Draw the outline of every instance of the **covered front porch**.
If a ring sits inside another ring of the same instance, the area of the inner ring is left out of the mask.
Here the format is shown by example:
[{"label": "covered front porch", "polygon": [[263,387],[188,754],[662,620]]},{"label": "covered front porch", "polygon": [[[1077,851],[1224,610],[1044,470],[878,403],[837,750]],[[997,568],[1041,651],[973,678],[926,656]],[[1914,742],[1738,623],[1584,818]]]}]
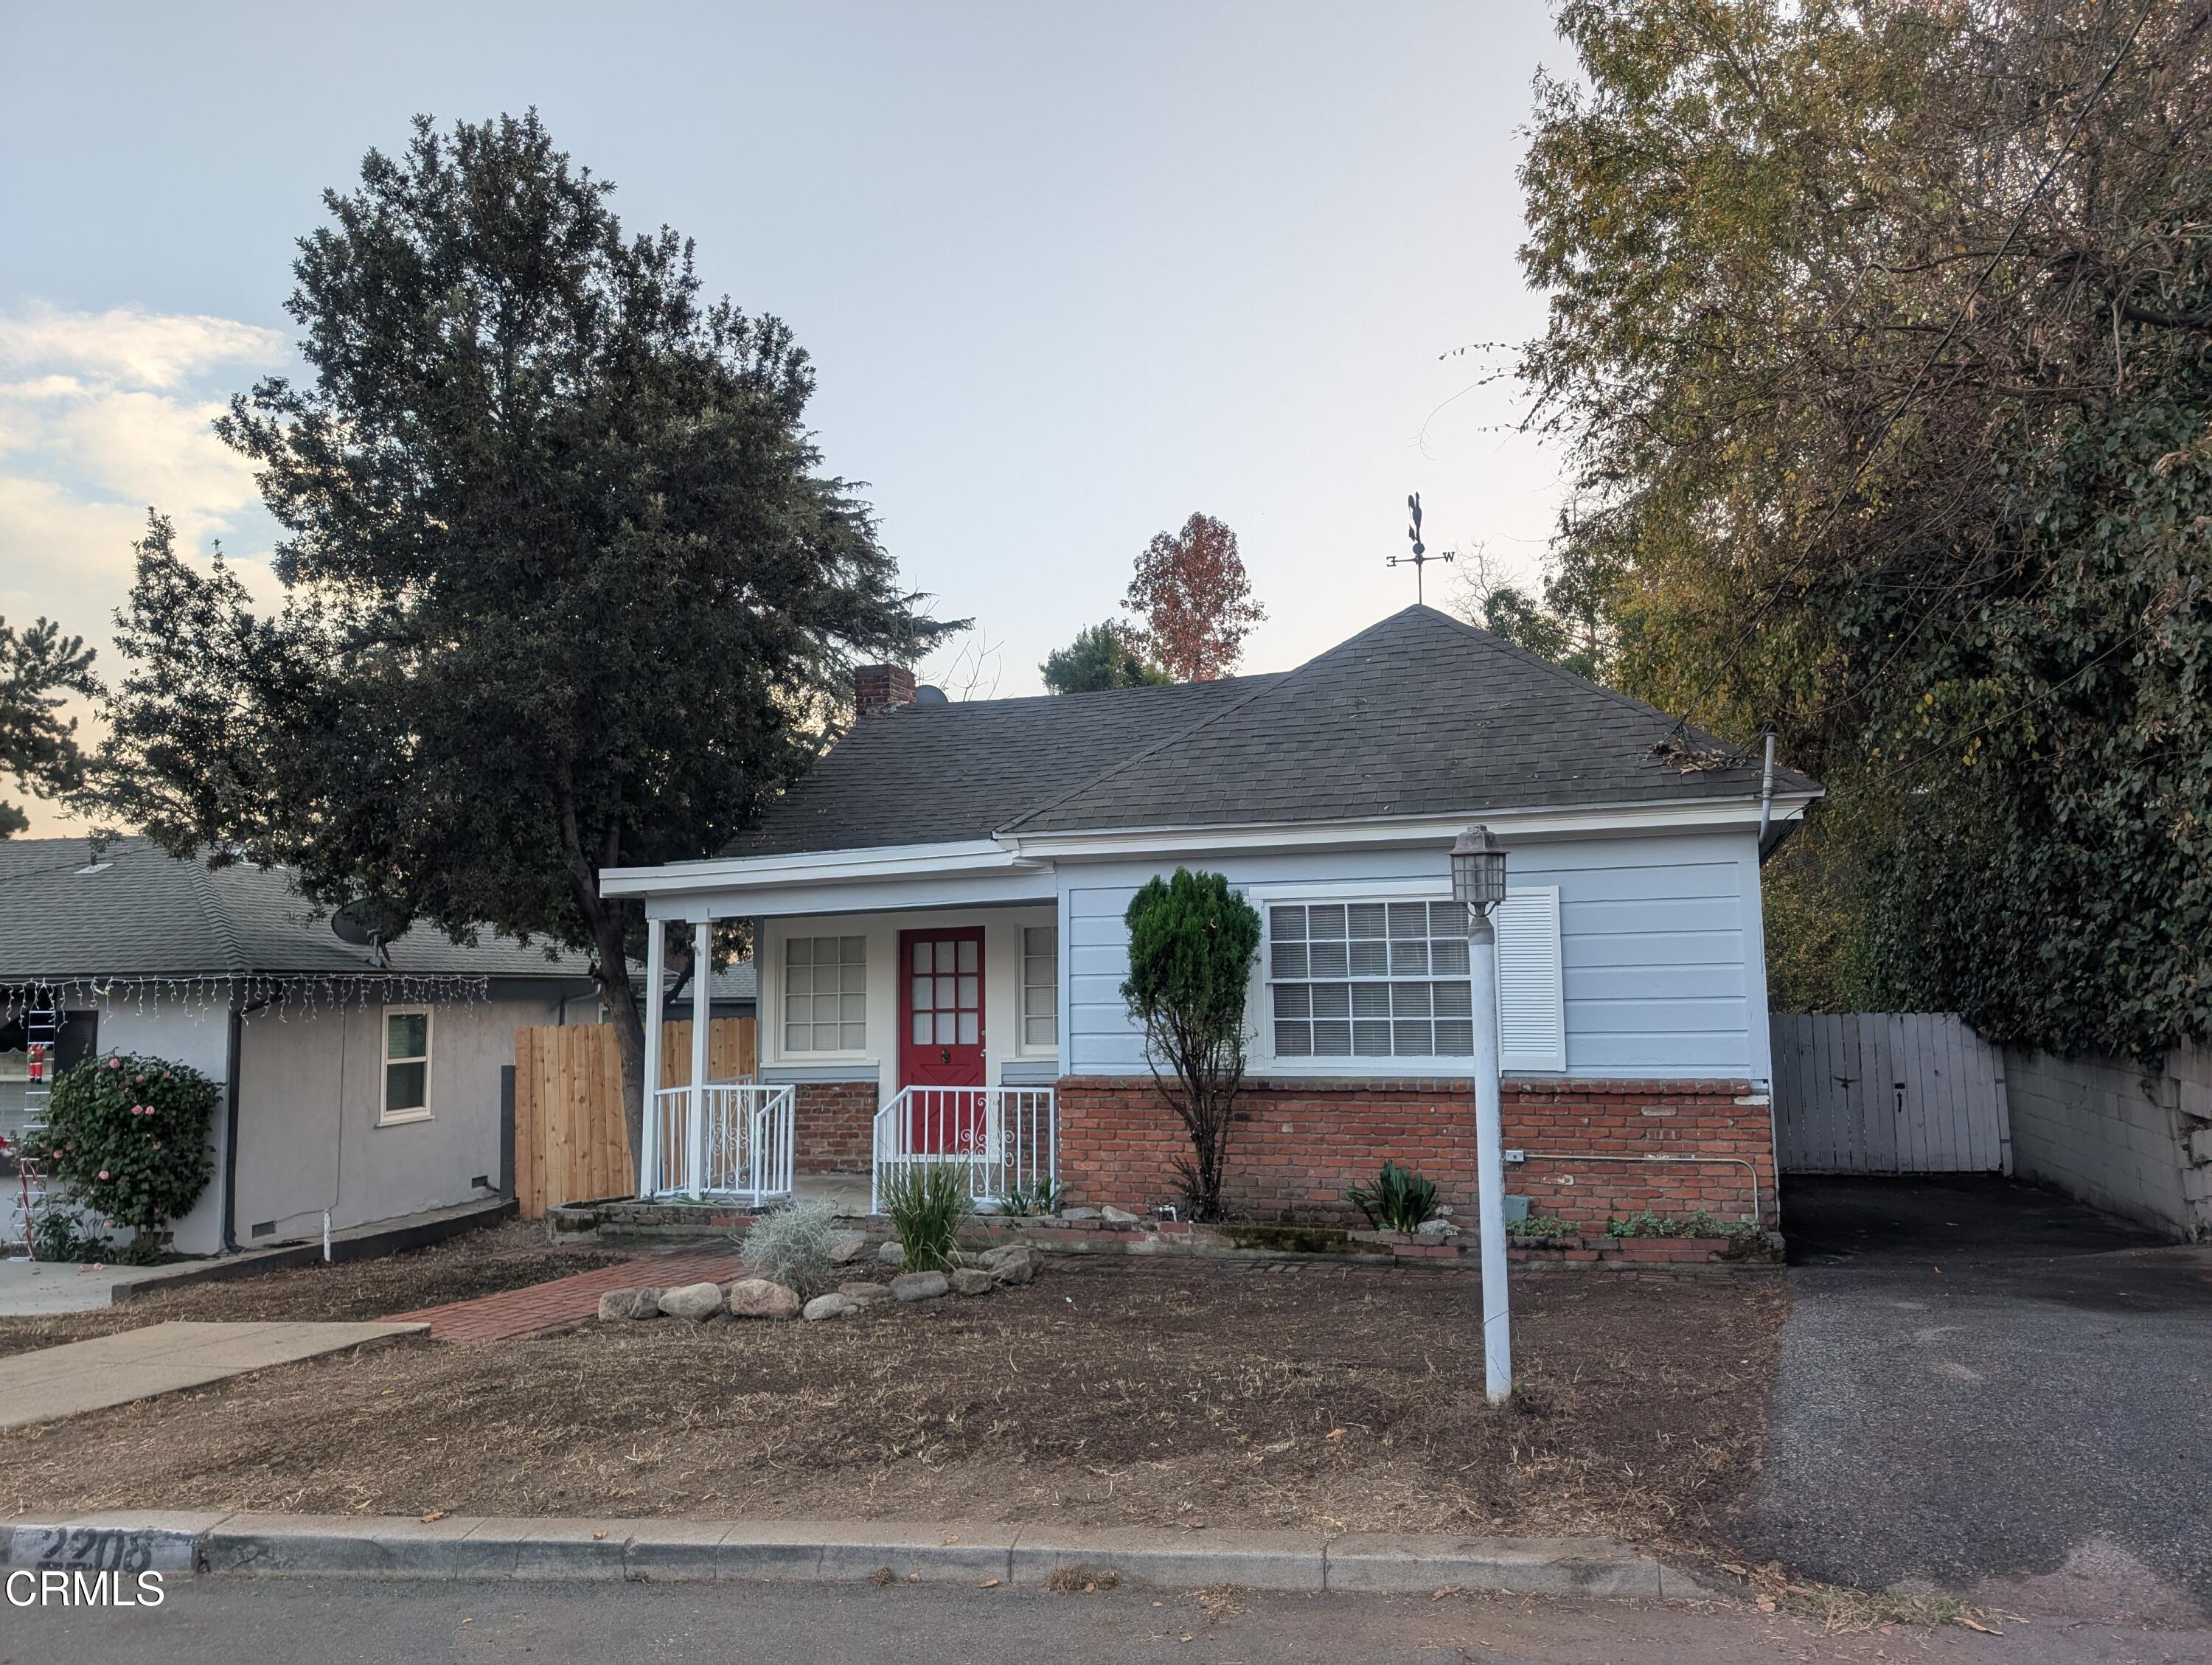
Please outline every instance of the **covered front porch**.
[{"label": "covered front porch", "polygon": [[[951,1166],[981,1209],[1042,1210],[1058,1196],[1060,945],[1051,872],[993,851],[946,856],[902,851],[894,866],[927,870],[872,877],[823,872],[819,860],[695,864],[647,871],[647,965],[668,965],[673,933],[688,932],[694,963],[706,963],[716,922],[738,918],[749,925],[760,991],[756,1046],[749,1057],[714,1055],[707,980],[693,977],[684,1002],[668,1001],[660,976],[647,976],[645,1079],[675,1082],[647,1095],[637,1194],[648,1200],[726,1200],[752,1209],[810,1193],[828,1195],[842,1212],[880,1212],[896,1177],[921,1166]],[[685,1032],[664,1022],[689,1016],[689,1059],[662,1060],[663,1044]],[[610,890],[631,876],[609,875]]]}]

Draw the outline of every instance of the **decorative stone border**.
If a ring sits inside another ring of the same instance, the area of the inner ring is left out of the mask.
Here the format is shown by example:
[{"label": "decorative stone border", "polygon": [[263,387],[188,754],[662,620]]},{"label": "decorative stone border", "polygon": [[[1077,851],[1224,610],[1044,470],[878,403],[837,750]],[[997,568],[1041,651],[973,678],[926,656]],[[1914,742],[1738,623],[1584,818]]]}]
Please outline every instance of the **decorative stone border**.
[{"label": "decorative stone border", "polygon": [[[974,1249],[1025,1242],[1053,1255],[1161,1255],[1237,1260],[1352,1260],[1472,1269],[1480,1255],[1474,1237],[1464,1232],[1449,1238],[1324,1225],[1226,1224],[1200,1226],[1186,1221],[1083,1210],[1066,1215],[1012,1217],[979,1214],[963,1229],[963,1241]],[[1618,1237],[1595,1233],[1547,1239],[1509,1238],[1508,1260],[1521,1272],[1599,1271],[1669,1273],[1779,1270],[1784,1261],[1784,1238],[1771,1231],[1755,1241],[1729,1237]],[[730,1238],[742,1236],[757,1215],[729,1205],[611,1200],[562,1206],[548,1212],[556,1241],[641,1238]],[[853,1224],[874,1246],[890,1237],[888,1221],[875,1216]]]}]

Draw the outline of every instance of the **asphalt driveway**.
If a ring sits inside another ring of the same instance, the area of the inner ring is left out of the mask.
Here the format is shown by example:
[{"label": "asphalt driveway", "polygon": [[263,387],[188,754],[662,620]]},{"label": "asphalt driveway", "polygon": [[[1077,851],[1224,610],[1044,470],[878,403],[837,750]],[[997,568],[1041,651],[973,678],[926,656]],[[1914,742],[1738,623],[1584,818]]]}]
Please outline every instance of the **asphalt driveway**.
[{"label": "asphalt driveway", "polygon": [[1747,1548],[1804,1575],[1868,1588],[1929,1584],[2029,1613],[2174,1624],[2202,1623],[2212,1607],[2212,1248],[2180,1246],[2049,1193],[1992,1177],[1924,1180],[1795,1179],[1784,1188],[1792,1311],[1784,1330],[1765,1467],[1743,1534]]}]

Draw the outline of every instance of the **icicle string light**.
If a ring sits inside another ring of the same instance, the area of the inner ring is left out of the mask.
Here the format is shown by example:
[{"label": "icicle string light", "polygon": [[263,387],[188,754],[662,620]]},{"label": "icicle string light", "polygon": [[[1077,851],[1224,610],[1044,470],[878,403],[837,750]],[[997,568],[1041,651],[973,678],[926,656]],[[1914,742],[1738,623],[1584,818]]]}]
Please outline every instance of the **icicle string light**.
[{"label": "icicle string light", "polygon": [[63,1008],[99,1001],[144,1016],[168,1010],[189,1013],[200,1020],[240,1010],[249,1022],[256,1016],[274,1016],[279,1022],[385,1005],[417,1005],[489,1000],[492,978],[484,975],[384,973],[359,974],[229,974],[219,975],[114,976],[76,975],[46,979],[0,989],[0,1022],[13,1024],[24,1018],[34,1006]]}]

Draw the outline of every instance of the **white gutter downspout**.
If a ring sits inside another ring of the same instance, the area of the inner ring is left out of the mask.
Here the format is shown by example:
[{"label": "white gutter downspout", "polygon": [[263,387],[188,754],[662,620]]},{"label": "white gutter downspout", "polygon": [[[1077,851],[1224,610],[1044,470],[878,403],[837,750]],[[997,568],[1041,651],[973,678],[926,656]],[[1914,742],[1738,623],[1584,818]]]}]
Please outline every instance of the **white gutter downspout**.
[{"label": "white gutter downspout", "polygon": [[1759,843],[1763,851],[1770,827],[1772,805],[1776,738],[1773,729],[1770,726],[1765,730],[1760,796]]}]

